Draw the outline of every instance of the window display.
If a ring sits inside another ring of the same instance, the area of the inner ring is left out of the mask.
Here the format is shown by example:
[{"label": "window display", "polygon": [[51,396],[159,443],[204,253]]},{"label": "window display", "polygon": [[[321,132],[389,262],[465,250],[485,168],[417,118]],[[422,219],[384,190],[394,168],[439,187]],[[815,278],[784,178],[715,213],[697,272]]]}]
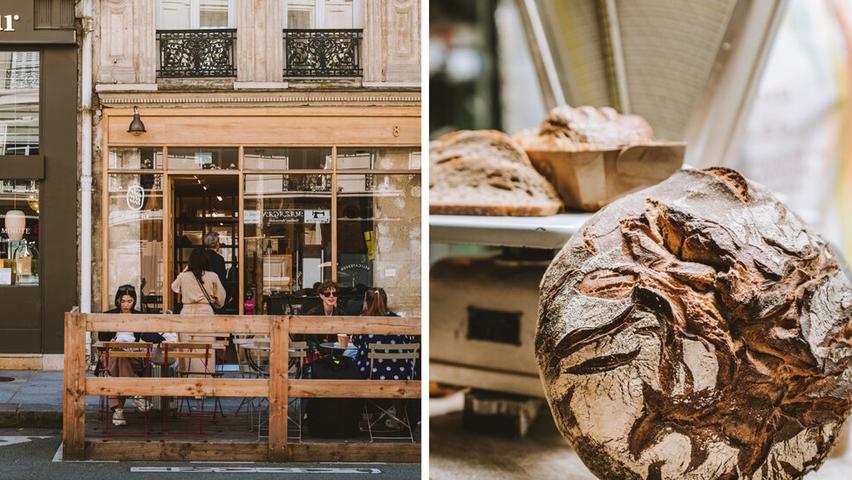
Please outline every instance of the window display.
[{"label": "window display", "polygon": [[37,285],[39,281],[39,183],[33,180],[0,180],[0,286],[9,285]]}]

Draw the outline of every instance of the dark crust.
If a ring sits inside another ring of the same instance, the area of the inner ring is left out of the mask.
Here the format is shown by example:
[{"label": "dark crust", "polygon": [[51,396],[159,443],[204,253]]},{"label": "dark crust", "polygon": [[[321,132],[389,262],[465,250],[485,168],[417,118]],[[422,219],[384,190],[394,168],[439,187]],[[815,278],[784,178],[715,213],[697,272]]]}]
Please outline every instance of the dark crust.
[{"label": "dark crust", "polygon": [[[708,460],[710,441],[721,441],[738,450],[737,469],[747,477],[766,465],[772,446],[807,430],[815,431],[833,423],[828,440],[816,437],[816,454],[806,459],[801,472],[783,458],[774,458],[773,471],[781,478],[797,478],[822,463],[852,406],[852,384],[841,376],[852,367],[852,359],[847,352],[852,309],[842,301],[852,290],[825,243],[807,230],[779,203],[731,169],[716,168],[680,173],[658,186],[621,199],[595,215],[558,255],[543,279],[536,350],[550,404],[559,425],[590,469],[604,479],[636,474],[638,478],[661,478],[662,465],[654,463],[645,473],[625,472],[628,457],[635,459],[669,432],[677,432],[691,439],[690,472]],[[547,384],[567,373],[580,378],[605,372],[615,375],[640,355],[640,335],[635,350],[613,353],[599,352],[599,357],[561,368],[559,361],[588,345],[624,332],[650,313],[661,325],[653,332],[663,345],[657,365],[659,388],[643,381],[644,408],[629,430],[623,458],[595,444],[592,432],[581,432],[569,405],[571,396],[583,394],[576,384],[567,384],[570,395],[551,390]],[[628,305],[604,325],[563,331],[563,317],[585,313],[560,311],[566,298],[580,295]],[[711,347],[719,366],[714,389],[699,391],[684,361],[683,342],[687,339]],[[815,341],[810,323],[830,311],[831,329]],[[595,269],[582,273],[584,265],[601,252],[618,257],[618,266],[594,263]],[[742,241],[735,232],[745,229],[760,236],[762,241]],[[814,341],[834,354],[811,350]],[[726,472],[721,478],[734,478],[734,472]]]}]

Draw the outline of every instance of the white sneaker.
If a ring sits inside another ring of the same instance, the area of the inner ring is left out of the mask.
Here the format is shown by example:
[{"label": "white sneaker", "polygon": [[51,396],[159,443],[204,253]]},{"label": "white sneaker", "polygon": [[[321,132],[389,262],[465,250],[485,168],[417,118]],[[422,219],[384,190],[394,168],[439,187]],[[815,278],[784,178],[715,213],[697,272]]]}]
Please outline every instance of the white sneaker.
[{"label": "white sneaker", "polygon": [[116,408],[113,413],[112,422],[115,426],[119,426],[126,425],[126,421],[123,415],[123,408]]},{"label": "white sneaker", "polygon": [[137,411],[142,412],[147,412],[151,407],[151,403],[146,399],[142,397],[132,397],[132,401]]}]

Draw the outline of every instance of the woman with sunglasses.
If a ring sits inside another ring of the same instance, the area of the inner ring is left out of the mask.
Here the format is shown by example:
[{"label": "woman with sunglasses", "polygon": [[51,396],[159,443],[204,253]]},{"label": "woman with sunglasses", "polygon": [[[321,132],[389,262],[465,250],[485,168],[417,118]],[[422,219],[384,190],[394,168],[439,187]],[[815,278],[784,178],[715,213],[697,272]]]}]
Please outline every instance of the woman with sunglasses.
[{"label": "woman with sunglasses", "polygon": [[[336,316],[345,315],[344,311],[338,306],[338,291],[336,283],[330,280],[327,280],[320,284],[317,290],[321,303],[308,310],[306,315],[315,316]],[[308,334],[303,338],[311,344],[312,350],[317,351],[319,343],[333,341],[331,337],[323,334]]]}]

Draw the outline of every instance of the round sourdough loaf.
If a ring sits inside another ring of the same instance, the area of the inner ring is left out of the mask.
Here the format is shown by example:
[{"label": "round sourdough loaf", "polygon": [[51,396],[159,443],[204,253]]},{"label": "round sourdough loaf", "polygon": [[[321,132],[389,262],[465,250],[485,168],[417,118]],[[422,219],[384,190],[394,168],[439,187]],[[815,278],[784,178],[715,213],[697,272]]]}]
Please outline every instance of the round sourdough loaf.
[{"label": "round sourdough loaf", "polygon": [[615,149],[629,145],[654,143],[655,137],[653,130],[644,118],[638,115],[620,114],[612,107],[598,107],[586,106],[574,107],[562,105],[551,110],[537,130],[524,130],[514,138],[525,151],[578,151]]},{"label": "round sourdough loaf", "polygon": [[623,479],[793,479],[817,468],[824,460],[850,410],[852,347],[852,288],[828,246],[762,186],[749,182],[732,170],[715,168],[704,170],[682,170],[660,184],[619,199],[594,215],[555,257],[541,283],[536,353],[545,392],[558,427],[593,473],[602,478]]},{"label": "round sourdough loaf", "polygon": [[556,214],[561,208],[562,204],[553,186],[535,170],[527,156],[508,136],[498,131],[481,130],[477,131],[457,131],[442,136],[430,142],[430,213],[439,214],[541,216]]}]

